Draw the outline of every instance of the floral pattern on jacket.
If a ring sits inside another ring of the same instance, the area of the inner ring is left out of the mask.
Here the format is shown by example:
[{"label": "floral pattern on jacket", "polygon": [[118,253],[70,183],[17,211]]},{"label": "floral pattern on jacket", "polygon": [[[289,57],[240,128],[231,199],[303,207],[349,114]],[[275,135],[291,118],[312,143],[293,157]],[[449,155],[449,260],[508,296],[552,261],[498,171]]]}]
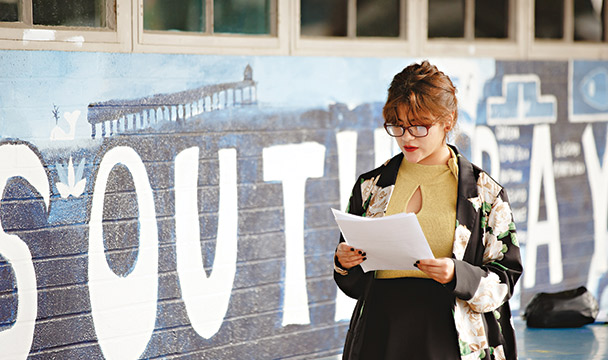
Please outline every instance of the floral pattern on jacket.
[{"label": "floral pattern on jacket", "polygon": [[[458,157],[458,199],[456,213],[457,220],[453,246],[456,280],[453,292],[456,298],[453,311],[461,353],[461,359],[481,359],[512,360],[517,359],[514,332],[508,300],[522,271],[521,259],[511,210],[505,190],[485,172],[472,164],[452,147]],[[390,200],[403,154],[399,154],[378,168],[360,176],[353,190],[349,203],[348,212],[361,216],[378,217],[384,216]],[[344,359],[358,359],[357,325],[365,316],[364,303],[373,280],[373,272],[366,273],[358,266],[349,270],[348,275],[344,276],[334,273],[334,277],[339,287],[348,295],[358,300],[347,337],[344,352]]]},{"label": "floral pattern on jacket", "polygon": [[395,186],[391,186],[383,188],[377,186],[376,183],[379,179],[380,176],[362,181],[361,186],[361,198],[366,200],[364,206],[366,208],[366,212],[361,216],[370,217],[379,217],[383,216],[393,190]]}]

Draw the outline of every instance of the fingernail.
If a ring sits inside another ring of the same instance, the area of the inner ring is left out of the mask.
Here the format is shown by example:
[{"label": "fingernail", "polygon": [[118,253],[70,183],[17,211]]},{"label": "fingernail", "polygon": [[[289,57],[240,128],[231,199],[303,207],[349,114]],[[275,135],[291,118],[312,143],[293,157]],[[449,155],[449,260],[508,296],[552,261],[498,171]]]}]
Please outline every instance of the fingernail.
[{"label": "fingernail", "polygon": [[354,248],[351,248],[350,251],[354,251]]},{"label": "fingernail", "polygon": [[414,267],[418,268],[418,263],[414,263],[413,267],[414,265]]},{"label": "fingernail", "polygon": [[419,259],[418,261],[416,261],[415,265],[416,263],[416,265],[420,264],[420,263]]},{"label": "fingernail", "polygon": [[364,257],[363,260],[364,261],[368,258]]},{"label": "fingernail", "polygon": [[365,257],[366,255],[365,251],[362,255]]},{"label": "fingernail", "polygon": [[358,252],[361,256],[362,252],[362,251],[358,251]]}]

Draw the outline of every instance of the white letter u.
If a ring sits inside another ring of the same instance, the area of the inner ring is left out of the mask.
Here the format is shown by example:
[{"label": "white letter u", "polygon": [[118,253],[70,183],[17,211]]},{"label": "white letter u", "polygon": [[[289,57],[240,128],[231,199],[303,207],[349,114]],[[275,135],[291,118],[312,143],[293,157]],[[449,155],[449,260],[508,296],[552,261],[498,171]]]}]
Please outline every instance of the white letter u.
[{"label": "white letter u", "polygon": [[182,295],[188,316],[195,331],[207,340],[219,331],[228,308],[231,292],[236,271],[237,247],[237,190],[236,149],[219,149],[219,210],[215,257],[211,274],[207,277],[204,267],[200,239],[197,181],[198,177],[198,147],[192,147],[179,153],[175,160],[175,208],[177,269]]}]

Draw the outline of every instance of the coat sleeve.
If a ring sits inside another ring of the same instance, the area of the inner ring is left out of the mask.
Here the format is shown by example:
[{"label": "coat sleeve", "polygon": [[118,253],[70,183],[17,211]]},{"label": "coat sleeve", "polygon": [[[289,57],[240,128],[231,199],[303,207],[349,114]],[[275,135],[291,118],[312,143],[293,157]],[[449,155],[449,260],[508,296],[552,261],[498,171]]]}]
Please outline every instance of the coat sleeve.
[{"label": "coat sleeve", "polygon": [[[342,275],[335,271],[334,272],[334,279],[339,288],[349,297],[357,299],[363,294],[364,288],[364,282],[365,274],[359,265],[348,269],[348,274]],[[353,188],[346,211],[351,214],[360,215],[364,212],[363,206],[363,202],[361,198],[361,178],[359,178]],[[339,243],[344,242],[344,237],[340,233]],[[334,261],[339,265],[335,256],[334,254]]]},{"label": "coat sleeve", "polygon": [[480,228],[480,241],[476,243],[484,253],[480,264],[474,264],[461,260],[455,260],[455,274],[456,280],[454,293],[458,298],[467,302],[472,310],[479,313],[485,313],[495,310],[509,300],[513,293],[515,285],[522,272],[522,266],[518,241],[512,213],[505,190],[501,189],[497,196],[491,201],[483,201],[479,210],[481,214]]}]

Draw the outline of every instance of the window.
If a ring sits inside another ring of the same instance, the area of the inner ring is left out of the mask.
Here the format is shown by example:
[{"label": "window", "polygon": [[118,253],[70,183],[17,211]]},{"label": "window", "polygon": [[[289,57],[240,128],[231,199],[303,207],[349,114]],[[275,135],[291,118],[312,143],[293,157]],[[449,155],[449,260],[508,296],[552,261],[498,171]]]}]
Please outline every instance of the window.
[{"label": "window", "polygon": [[427,29],[429,38],[461,38],[465,37],[465,0],[428,0],[428,27]]},{"label": "window", "polygon": [[411,17],[415,16],[418,1],[408,0],[295,0],[295,28],[293,41],[290,50],[292,54],[324,56],[331,55],[362,56],[374,56],[380,54],[387,56],[401,56],[413,53],[415,44],[410,38],[417,32],[416,21],[412,21]]},{"label": "window", "polygon": [[[130,27],[128,26],[130,19],[130,0],[0,0],[0,48],[75,50],[87,50],[126,51],[129,47]],[[125,10],[120,17],[117,11],[120,5]]]},{"label": "window", "polygon": [[515,57],[522,52],[517,49],[515,15],[518,0],[323,0],[299,0],[299,26],[295,41],[295,54],[327,55],[332,53],[361,55],[369,55],[379,52],[385,55],[406,56],[410,55],[419,56],[442,56],[448,53],[456,56],[463,55],[474,55]]},{"label": "window", "polygon": [[116,25],[116,5],[115,0],[74,0],[70,1],[48,0],[0,0],[0,21],[28,27],[35,25],[46,26],[77,27],[84,27],[106,29],[114,30]]},{"label": "window", "polygon": [[532,30],[529,39],[530,47],[528,51],[529,56],[533,58],[568,58],[572,57],[593,59],[606,58],[608,54],[608,11],[606,11],[608,0],[535,0],[530,8],[530,25]]},{"label": "window", "polygon": [[301,0],[300,7],[300,14],[301,36],[308,36],[364,37],[400,37],[400,9],[401,5],[399,0],[357,0],[353,1],[345,0]]},{"label": "window", "polygon": [[535,28],[535,37],[538,39],[562,39],[564,36],[564,0],[536,0],[535,3],[534,16]]},{"label": "window", "polygon": [[574,41],[587,41],[598,42],[607,40],[606,35],[607,16],[606,9],[608,1],[604,0],[574,0]]},{"label": "window", "polygon": [[336,36],[343,37],[347,36],[348,0],[302,0],[300,6],[300,12],[301,34],[304,36]]},{"label": "window", "polygon": [[475,3],[475,15],[474,20],[475,38],[482,38],[505,39],[510,38],[510,7],[509,0],[477,0]]},{"label": "window", "polygon": [[144,30],[192,32],[208,34],[220,33],[235,34],[243,34],[274,35],[276,19],[276,13],[273,9],[274,1],[268,0],[215,0],[211,1],[199,0],[144,0]]},{"label": "window", "polygon": [[607,0],[536,0],[534,10],[534,33],[535,39],[542,40],[559,40],[569,42],[588,42],[595,43],[608,41],[608,13],[606,9],[608,2]]},{"label": "window", "polygon": [[396,56],[400,57],[475,56],[503,59],[521,59],[608,58],[608,0],[0,0],[0,49],[27,49],[216,54],[223,55]]},{"label": "window", "polygon": [[400,23],[402,1],[398,0],[300,0],[300,34],[304,37],[342,37],[346,38],[365,37],[382,37],[393,38],[400,37],[402,33]]},{"label": "window", "polygon": [[428,20],[427,35],[429,39],[440,38],[465,39],[469,40],[478,39],[508,39],[512,37],[510,29],[512,28],[511,21],[511,16],[510,0],[428,0]]},{"label": "window", "polygon": [[358,0],[356,10],[356,36],[365,37],[399,37],[401,33],[400,28],[400,2],[397,0],[386,0],[382,1],[374,0]]},{"label": "window", "polygon": [[525,44],[522,40],[526,30],[526,22],[521,20],[526,18],[528,0],[423,0],[421,11],[427,23],[420,24],[423,32],[420,37],[421,44],[419,53],[429,56],[475,56],[490,57],[500,59],[514,59],[521,58],[525,52]]},{"label": "window", "polygon": [[0,22],[19,22],[19,4],[18,0],[0,0]]},{"label": "window", "polygon": [[287,18],[289,13],[289,2],[294,0],[129,0],[138,3],[141,13],[135,21],[137,32],[137,40],[133,46],[136,51],[199,53],[219,53],[224,54],[243,53],[243,49],[248,49],[249,53],[262,54],[284,54],[288,52],[287,36],[289,23],[285,21],[279,25],[278,17]]},{"label": "window", "polygon": [[206,32],[206,9],[205,2],[201,0],[144,0],[144,11],[143,16],[144,26],[144,30],[171,31]]}]

